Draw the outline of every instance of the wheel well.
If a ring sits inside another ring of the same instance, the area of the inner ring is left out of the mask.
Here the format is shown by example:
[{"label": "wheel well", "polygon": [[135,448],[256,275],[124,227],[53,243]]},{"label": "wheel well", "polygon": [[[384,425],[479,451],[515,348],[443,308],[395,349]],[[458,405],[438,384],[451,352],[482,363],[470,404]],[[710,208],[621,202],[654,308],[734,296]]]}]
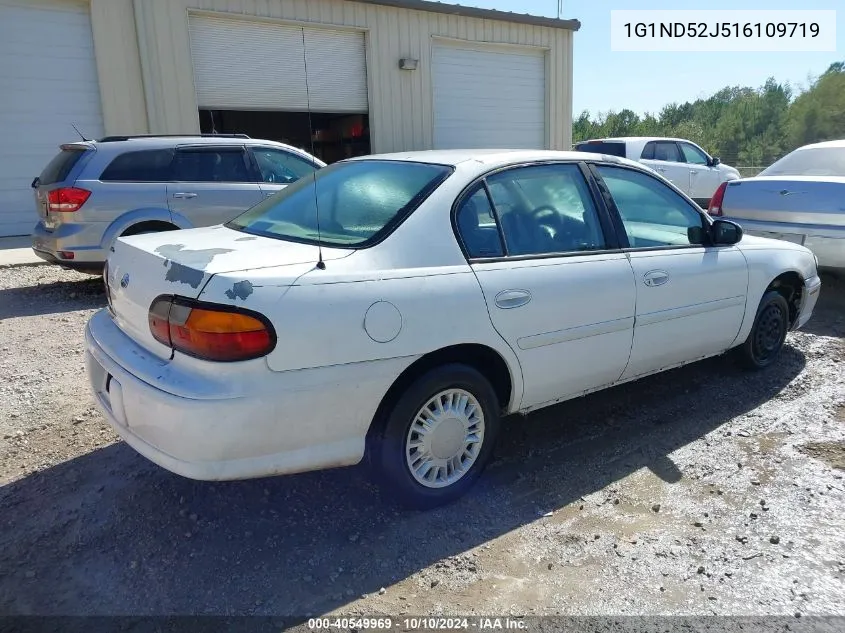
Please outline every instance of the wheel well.
[{"label": "wheel well", "polygon": [[794,324],[798,317],[800,309],[804,288],[804,284],[800,275],[794,272],[788,272],[780,275],[771,282],[767,288],[767,291],[773,290],[781,294],[787,302],[789,309],[790,325]]},{"label": "wheel well", "polygon": [[135,235],[145,232],[156,232],[176,230],[180,228],[168,222],[157,220],[151,220],[149,221],[143,221],[133,225],[128,228],[121,233],[121,237]]},{"label": "wheel well", "polygon": [[507,364],[498,352],[486,346],[478,344],[460,344],[441,349],[424,355],[403,371],[390,387],[380,403],[368,432],[368,438],[381,431],[386,420],[389,409],[400,395],[419,377],[436,367],[452,363],[459,363],[473,367],[489,380],[497,396],[502,410],[508,406],[513,388],[511,376]]}]

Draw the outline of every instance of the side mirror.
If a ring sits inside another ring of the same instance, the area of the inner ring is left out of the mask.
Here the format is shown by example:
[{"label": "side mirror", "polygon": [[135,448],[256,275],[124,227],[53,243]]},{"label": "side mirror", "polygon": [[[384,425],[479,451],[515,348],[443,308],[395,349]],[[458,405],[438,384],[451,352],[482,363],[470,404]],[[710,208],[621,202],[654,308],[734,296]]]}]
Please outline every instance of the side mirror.
[{"label": "side mirror", "polygon": [[711,226],[711,240],[714,245],[725,245],[725,246],[737,244],[741,241],[743,235],[743,231],[740,225],[732,221],[721,219],[716,219]]},{"label": "side mirror", "polygon": [[31,183],[31,188],[34,189],[38,188],[40,184],[40,177],[36,176]]},{"label": "side mirror", "polygon": [[710,161],[711,166],[716,166],[720,164],[721,162],[719,157],[712,157]]}]

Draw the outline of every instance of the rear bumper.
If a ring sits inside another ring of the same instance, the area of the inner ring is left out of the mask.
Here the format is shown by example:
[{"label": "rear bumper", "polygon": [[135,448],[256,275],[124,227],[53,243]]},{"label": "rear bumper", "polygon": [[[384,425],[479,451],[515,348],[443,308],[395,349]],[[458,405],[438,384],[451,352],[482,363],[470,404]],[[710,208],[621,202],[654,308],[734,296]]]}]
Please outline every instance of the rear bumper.
[{"label": "rear bumper", "polygon": [[86,328],[86,362],[89,381],[99,408],[122,439],[147,459],[176,474],[199,480],[234,480],[284,474],[356,464],[363,458],[366,433],[381,398],[401,369],[395,360],[285,372],[271,372],[263,359],[229,366],[218,378],[209,378],[191,370],[190,363],[177,368],[178,363],[155,358],[120,330],[103,309],[92,317]]},{"label": "rear bumper", "polygon": [[[73,269],[91,271],[101,270],[108,255],[100,243],[106,223],[64,223],[60,225],[53,231],[47,231],[43,221],[39,221],[32,234],[32,248],[35,254],[49,262]],[[73,253],[73,259],[65,257],[61,253]]]},{"label": "rear bumper", "polygon": [[749,234],[761,237],[785,240],[801,244],[813,252],[819,260],[819,267],[824,268],[845,269],[845,227],[806,225],[756,221],[739,218],[724,217],[725,219],[733,221],[741,225],[744,231]]},{"label": "rear bumper", "polygon": [[814,309],[819,297],[821,288],[821,282],[820,277],[816,276],[811,279],[805,280],[805,288],[802,297],[801,306],[799,312],[798,318],[793,326],[793,329],[798,329],[804,326],[811,317]]}]

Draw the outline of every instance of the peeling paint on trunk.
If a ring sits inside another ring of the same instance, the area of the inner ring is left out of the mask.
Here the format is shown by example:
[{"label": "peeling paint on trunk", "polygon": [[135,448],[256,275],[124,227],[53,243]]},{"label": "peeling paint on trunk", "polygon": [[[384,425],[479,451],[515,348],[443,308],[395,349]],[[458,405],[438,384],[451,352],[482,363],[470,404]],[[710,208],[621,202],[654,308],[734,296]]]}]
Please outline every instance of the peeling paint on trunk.
[{"label": "peeling paint on trunk", "polygon": [[185,249],[184,244],[167,244],[156,248],[155,252],[165,258],[164,265],[168,268],[164,279],[173,283],[183,283],[197,289],[205,276],[205,269],[217,255],[233,252],[233,249],[214,248],[193,250]]},{"label": "peeling paint on trunk", "polygon": [[230,300],[241,299],[245,301],[253,292],[254,285],[248,280],[244,280],[234,284],[231,290],[227,290],[225,294]]}]

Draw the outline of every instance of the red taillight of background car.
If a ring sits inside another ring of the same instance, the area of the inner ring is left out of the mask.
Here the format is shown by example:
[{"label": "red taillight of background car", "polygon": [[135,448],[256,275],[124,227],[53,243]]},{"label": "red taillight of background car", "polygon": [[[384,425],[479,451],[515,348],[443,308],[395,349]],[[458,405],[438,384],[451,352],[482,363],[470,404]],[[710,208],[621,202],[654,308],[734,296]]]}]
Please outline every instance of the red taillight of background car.
[{"label": "red taillight of background car", "polygon": [[710,201],[708,208],[708,214],[715,216],[723,216],[722,207],[725,192],[728,182],[722,182],[719,186]]},{"label": "red taillight of background car", "polygon": [[50,191],[48,194],[48,212],[73,212],[77,211],[81,208],[91,195],[90,191],[84,189],[73,187],[65,187]]},{"label": "red taillight of background car", "polygon": [[154,338],[161,343],[181,352],[204,360],[230,362],[258,358],[269,354],[275,346],[276,338],[274,329],[266,318],[255,312],[225,305],[205,303],[180,297],[164,296],[156,299],[150,307],[148,318],[150,330]]}]

